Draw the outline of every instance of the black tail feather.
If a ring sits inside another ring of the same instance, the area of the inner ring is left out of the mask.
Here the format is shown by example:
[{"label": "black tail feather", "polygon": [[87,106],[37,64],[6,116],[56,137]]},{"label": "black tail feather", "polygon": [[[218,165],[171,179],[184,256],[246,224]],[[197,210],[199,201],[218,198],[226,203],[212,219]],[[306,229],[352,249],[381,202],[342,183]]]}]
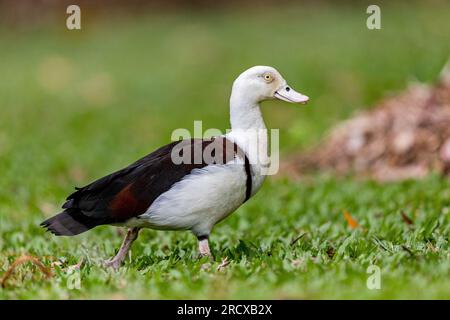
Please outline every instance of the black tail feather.
[{"label": "black tail feather", "polygon": [[44,221],[40,225],[45,228],[50,232],[57,236],[74,236],[89,230],[103,223],[97,219],[93,219],[89,217],[84,215],[76,209],[66,209],[66,210]]}]

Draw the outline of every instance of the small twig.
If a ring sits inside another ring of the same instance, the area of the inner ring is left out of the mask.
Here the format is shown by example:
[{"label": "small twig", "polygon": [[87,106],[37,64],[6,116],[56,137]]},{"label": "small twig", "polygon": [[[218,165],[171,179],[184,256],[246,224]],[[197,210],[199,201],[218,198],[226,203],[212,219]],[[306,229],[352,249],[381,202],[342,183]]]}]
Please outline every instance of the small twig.
[{"label": "small twig", "polygon": [[217,271],[220,271],[230,264],[230,260],[229,262],[228,257],[226,257],[222,259],[222,261],[217,268]]},{"label": "small twig", "polygon": [[82,258],[81,259],[77,264],[69,266],[67,269],[68,272],[70,272],[74,270],[80,270],[82,265],[84,264],[85,260],[86,259]]},{"label": "small twig", "polygon": [[402,218],[405,223],[409,225],[413,225],[413,223],[412,219],[407,216],[403,210],[402,209],[401,214]]},{"label": "small twig", "polygon": [[305,232],[301,234],[297,237],[291,241],[290,246],[292,246],[297,242],[303,237],[306,235],[306,232]]},{"label": "small twig", "polygon": [[18,266],[28,261],[37,266],[44,275],[48,278],[52,277],[53,275],[50,269],[46,267],[42,264],[38,258],[28,255],[23,255],[14,261],[12,265],[8,269],[0,280],[0,286],[4,288],[6,284],[6,282]]}]

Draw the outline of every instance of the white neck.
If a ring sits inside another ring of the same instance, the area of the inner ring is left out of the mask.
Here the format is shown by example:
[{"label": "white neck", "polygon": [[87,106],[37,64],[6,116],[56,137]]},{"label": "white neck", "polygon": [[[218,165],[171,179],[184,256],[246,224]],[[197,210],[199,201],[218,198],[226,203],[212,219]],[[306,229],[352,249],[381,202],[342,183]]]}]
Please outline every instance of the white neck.
[{"label": "white neck", "polygon": [[268,155],[268,138],[267,131],[258,102],[251,98],[240,90],[234,88],[230,100],[230,113],[231,131],[227,136],[233,141],[238,144],[241,149],[245,152],[252,166],[253,181],[255,186],[254,193],[258,190],[264,178],[262,174],[262,167],[266,165],[270,162]]},{"label": "white neck", "polygon": [[259,104],[244,93],[243,93],[237,88],[232,88],[234,89],[231,95],[230,100],[230,114],[231,130],[247,130],[251,129],[255,130],[262,129],[266,129],[266,127],[261,113]]}]

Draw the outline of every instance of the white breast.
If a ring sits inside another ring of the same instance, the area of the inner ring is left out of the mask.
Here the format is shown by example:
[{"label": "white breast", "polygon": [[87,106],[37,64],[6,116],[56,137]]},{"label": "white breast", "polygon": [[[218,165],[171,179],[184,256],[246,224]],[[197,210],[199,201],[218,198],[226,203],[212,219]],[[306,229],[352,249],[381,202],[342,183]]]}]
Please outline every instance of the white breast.
[{"label": "white breast", "polygon": [[167,229],[171,230],[190,229],[197,235],[208,235],[214,225],[234,211],[244,202],[246,187],[246,175],[242,159],[238,159],[234,162],[223,165],[210,165],[200,169],[195,169],[188,175],[178,182],[168,191],[159,196],[152,204],[145,213],[129,223],[157,229]]},{"label": "white breast", "polygon": [[267,130],[263,128],[259,130],[248,129],[250,130],[234,130],[226,135],[227,139],[235,143],[244,151],[248,158],[251,165],[252,187],[252,197],[260,189],[266,177],[262,168],[262,163],[269,163],[270,160],[267,154]]}]

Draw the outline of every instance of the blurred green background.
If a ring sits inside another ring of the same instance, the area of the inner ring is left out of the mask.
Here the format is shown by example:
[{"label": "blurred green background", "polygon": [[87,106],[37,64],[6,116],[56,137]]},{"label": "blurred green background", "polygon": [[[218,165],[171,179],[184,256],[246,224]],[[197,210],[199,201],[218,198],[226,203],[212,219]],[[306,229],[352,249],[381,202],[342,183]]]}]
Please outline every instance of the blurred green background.
[{"label": "blurred green background", "polygon": [[[42,257],[48,263],[61,258],[64,264],[75,263],[99,246],[102,259],[112,254],[121,241],[114,228],[103,227],[86,235],[71,239],[54,239],[38,227],[39,222],[56,211],[74,185],[81,185],[126,165],[170,140],[171,132],[177,128],[193,129],[193,120],[202,120],[204,128],[228,129],[229,125],[228,100],[232,82],[239,73],[253,65],[270,65],[276,67],[294,88],[312,98],[306,107],[294,107],[279,101],[263,103],[263,112],[267,127],[280,129],[280,143],[284,155],[315,143],[335,123],[350,116],[355,110],[368,107],[382,97],[404,88],[411,81],[433,82],[450,55],[450,7],[448,1],[381,3],[382,30],[367,30],[366,25],[368,2],[315,2],[297,3],[273,3],[201,7],[148,8],[136,11],[120,6],[109,9],[82,7],[82,31],[68,31],[65,26],[65,9],[40,20],[38,5],[31,23],[15,23],[6,17],[0,26],[0,276],[17,256],[26,252]],[[449,297],[448,218],[450,187],[445,179],[433,176],[421,182],[407,182],[382,186],[373,183],[317,177],[303,183],[270,180],[259,195],[216,229],[212,239],[217,265],[224,254],[234,260],[227,274],[200,271],[203,262],[190,262],[195,252],[195,240],[188,233],[145,233],[133,253],[135,259],[127,273],[119,278],[90,263],[82,268],[83,290],[54,289],[57,283],[64,288],[64,268],[52,280],[46,281],[30,266],[20,268],[9,288],[0,289],[0,298],[26,298],[115,297],[122,278],[126,283],[118,298],[209,298],[346,298]],[[402,275],[391,274],[391,286],[376,292],[365,289],[365,269],[369,261],[384,262]],[[420,211],[423,224],[411,233],[398,217],[399,210]],[[351,211],[368,231],[359,233],[348,230],[340,212],[345,209]],[[416,266],[401,247],[405,242],[422,256]],[[288,244],[302,229],[309,233],[295,249]],[[378,246],[379,232],[392,244],[392,251],[386,251]],[[3,5],[1,17],[13,15],[15,7]],[[292,262],[302,260],[311,272],[299,271]],[[322,255],[331,259],[317,265],[313,258]],[[330,248],[342,254],[341,259],[326,254]],[[380,221],[372,217],[380,212],[385,215]],[[427,242],[438,248],[434,255]],[[175,284],[166,279],[183,279]],[[252,270],[253,280],[244,270]],[[277,270],[269,273],[265,268]]]}]

